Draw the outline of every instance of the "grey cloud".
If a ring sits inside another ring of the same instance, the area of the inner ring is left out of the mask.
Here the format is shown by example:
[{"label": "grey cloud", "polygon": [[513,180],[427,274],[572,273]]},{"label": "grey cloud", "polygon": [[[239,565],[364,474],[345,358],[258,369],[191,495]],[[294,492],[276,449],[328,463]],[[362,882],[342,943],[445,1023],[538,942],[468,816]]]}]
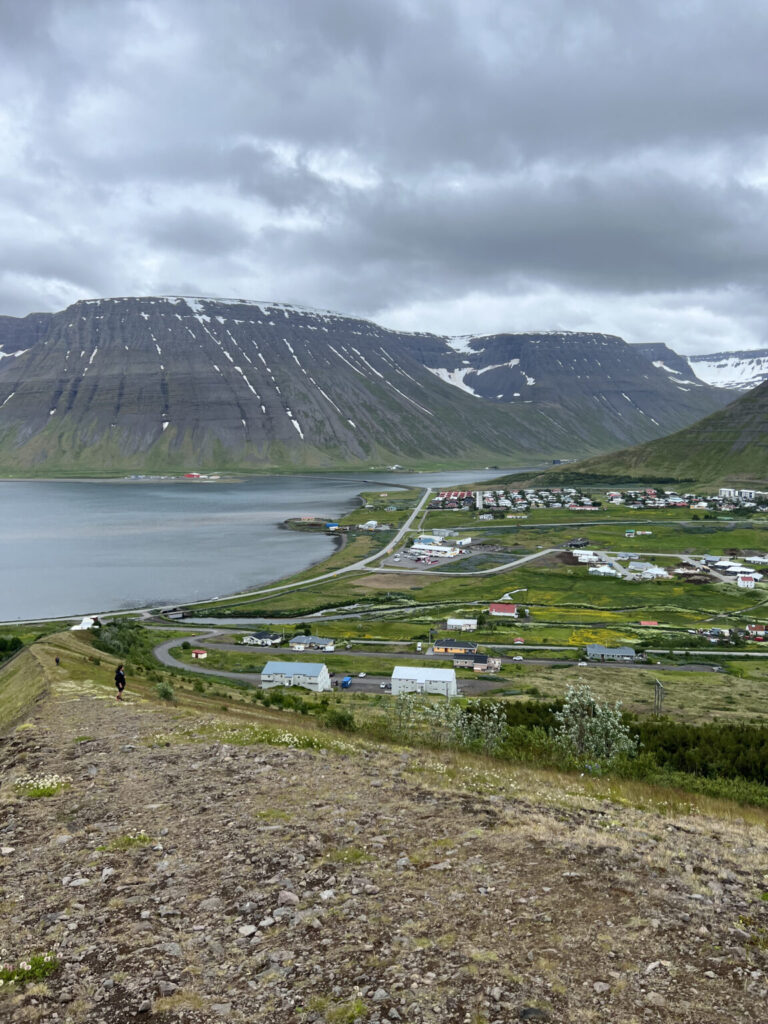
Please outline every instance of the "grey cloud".
[{"label": "grey cloud", "polygon": [[158,213],[157,217],[146,227],[146,238],[160,247],[195,254],[214,256],[229,253],[248,244],[250,235],[229,216],[198,210],[187,207],[171,214]]},{"label": "grey cloud", "polygon": [[[9,117],[8,145],[0,154],[0,220],[4,227],[0,312],[26,312],[36,293],[48,308],[72,288],[100,294],[195,290],[299,301],[356,312],[401,311],[416,301],[426,317],[465,295],[506,298],[512,319],[516,304],[549,288],[572,297],[564,311],[604,299],[615,329],[623,300],[628,320],[636,316],[636,298],[651,293],[684,326],[686,304],[706,309],[738,339],[740,329],[764,333],[768,310],[762,283],[768,270],[765,173],[767,65],[764,56],[768,9],[757,0],[654,0],[633,6],[604,0],[405,0],[206,1],[202,0],[41,0],[31,6],[0,0],[0,96]],[[701,339],[710,328],[690,314],[691,338]]]}]

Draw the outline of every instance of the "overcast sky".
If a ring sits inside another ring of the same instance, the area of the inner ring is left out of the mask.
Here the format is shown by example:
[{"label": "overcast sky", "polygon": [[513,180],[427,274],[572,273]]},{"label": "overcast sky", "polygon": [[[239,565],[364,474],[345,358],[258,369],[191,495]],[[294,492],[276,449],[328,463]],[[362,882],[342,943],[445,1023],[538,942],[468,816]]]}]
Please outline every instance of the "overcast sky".
[{"label": "overcast sky", "polygon": [[558,328],[615,332],[630,341],[662,341],[685,353],[768,346],[768,5],[762,0],[647,0],[635,4],[614,0],[216,0],[0,0],[0,314],[59,309],[78,298],[146,294],[193,294],[289,301],[370,317],[388,326],[459,334]]}]

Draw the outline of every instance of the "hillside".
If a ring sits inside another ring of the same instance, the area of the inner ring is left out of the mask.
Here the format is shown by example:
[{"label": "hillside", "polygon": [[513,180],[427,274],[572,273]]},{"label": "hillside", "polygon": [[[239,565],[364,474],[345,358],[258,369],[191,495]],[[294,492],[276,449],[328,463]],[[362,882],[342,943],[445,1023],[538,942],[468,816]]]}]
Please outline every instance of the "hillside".
[{"label": "hillside", "polygon": [[[306,1024],[492,1022],[674,1021],[678,1024],[751,1024],[764,1020],[767,907],[762,898],[768,851],[763,812],[752,812],[752,825],[715,804],[705,816],[689,806],[601,780],[562,778],[457,755],[375,746],[349,736],[316,730],[288,713],[258,711],[234,701],[224,715],[211,700],[207,711],[185,699],[178,709],[147,700],[147,685],[129,680],[128,701],[117,705],[109,683],[113,658],[94,665],[83,642],[69,634],[35,645],[34,656],[48,681],[48,695],[0,745],[4,964],[54,954],[47,980],[0,989],[0,1015],[21,1023],[65,1020],[122,1024],[143,1019],[165,1022]],[[49,798],[30,799],[20,779],[57,774],[64,784]]]},{"label": "hillside", "polygon": [[747,486],[768,487],[768,380],[729,405],[688,428],[664,438],[631,448],[583,461],[564,470],[545,475],[547,480],[574,480],[620,482],[630,479],[652,481],[692,480],[702,482],[743,484]]},{"label": "hillside", "polygon": [[601,335],[501,335],[489,338],[455,339],[386,330],[368,321],[283,304],[169,297],[82,301],[59,313],[0,321],[0,473],[144,472],[201,469],[349,468],[396,463],[411,466],[520,462],[585,455],[656,436],[692,422],[728,396],[705,385],[681,386],[623,340]]}]

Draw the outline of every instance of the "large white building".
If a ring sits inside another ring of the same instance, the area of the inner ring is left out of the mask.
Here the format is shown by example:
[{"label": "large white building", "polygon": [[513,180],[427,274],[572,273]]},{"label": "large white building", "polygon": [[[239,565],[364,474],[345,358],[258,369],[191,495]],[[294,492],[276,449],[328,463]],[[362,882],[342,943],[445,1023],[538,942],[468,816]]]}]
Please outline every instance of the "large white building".
[{"label": "large white building", "polygon": [[468,631],[473,631],[477,629],[477,618],[447,618],[447,627],[449,630]]},{"label": "large white building", "polygon": [[261,673],[262,689],[280,686],[299,686],[316,692],[332,690],[330,678],[326,665],[321,663],[283,662],[277,661],[268,661]]},{"label": "large white building", "polygon": [[396,666],[392,672],[391,683],[391,691],[393,695],[410,692],[423,693],[434,693],[446,696],[457,696],[457,690],[455,670],[426,667],[404,666]]},{"label": "large white building", "polygon": [[438,544],[415,542],[409,550],[414,554],[419,555],[432,555],[438,557],[455,557],[460,553],[460,549],[456,547]]}]

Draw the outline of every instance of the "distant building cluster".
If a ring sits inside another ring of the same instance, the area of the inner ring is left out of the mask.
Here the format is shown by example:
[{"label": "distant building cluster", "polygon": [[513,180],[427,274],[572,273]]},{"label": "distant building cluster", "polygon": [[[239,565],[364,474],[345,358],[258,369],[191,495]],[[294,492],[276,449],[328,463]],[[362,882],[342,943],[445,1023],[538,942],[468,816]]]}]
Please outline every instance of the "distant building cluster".
[{"label": "distant building cluster", "polygon": [[600,507],[600,502],[595,502],[591,497],[572,487],[562,488],[507,490],[488,490],[475,492],[475,508],[484,515],[496,513],[517,513],[546,508],[559,509],[564,508],[574,511],[585,511],[594,510]]},{"label": "distant building cluster", "polygon": [[500,514],[510,518],[523,518],[528,510],[543,508],[565,508],[576,511],[597,510],[601,504],[575,488],[564,488],[494,489],[473,491],[441,491],[430,501],[428,508],[434,510],[444,509],[457,511],[473,509],[480,513],[479,519],[492,519]]},{"label": "distant building cluster", "polygon": [[740,508],[749,509],[768,509],[768,492],[763,492],[752,489],[720,488],[717,495],[701,495],[693,493],[680,494],[674,491],[666,491],[659,488],[645,488],[638,490],[615,490],[606,492],[605,498],[608,504],[638,509],[687,508],[699,511],[732,511]]}]

